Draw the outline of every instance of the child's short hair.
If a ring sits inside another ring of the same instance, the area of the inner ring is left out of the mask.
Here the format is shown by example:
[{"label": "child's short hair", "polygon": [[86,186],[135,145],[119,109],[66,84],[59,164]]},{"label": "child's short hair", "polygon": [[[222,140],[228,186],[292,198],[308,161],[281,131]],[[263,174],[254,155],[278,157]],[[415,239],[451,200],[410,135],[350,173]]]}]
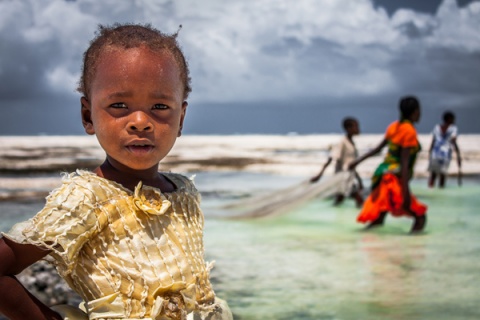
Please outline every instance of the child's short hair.
[{"label": "child's short hair", "polygon": [[449,111],[445,111],[443,114],[443,121],[446,122],[451,121],[452,123],[455,119],[455,116],[453,112]]},{"label": "child's short hair", "polygon": [[153,51],[158,52],[165,50],[171,53],[179,67],[181,80],[184,85],[183,98],[186,99],[191,91],[191,80],[188,65],[183,53],[176,39],[178,32],[172,35],[165,34],[150,25],[124,24],[115,24],[111,26],[106,26],[100,25],[95,37],[91,42],[89,48],[84,52],[82,73],[77,90],[88,98],[90,91],[91,82],[95,74],[99,56],[108,47],[117,47],[127,49],[145,46]]},{"label": "child's short hair", "polygon": [[347,130],[353,126],[354,126],[355,123],[358,123],[357,119],[356,119],[352,117],[347,117],[343,119],[342,124],[342,125],[345,130]]}]

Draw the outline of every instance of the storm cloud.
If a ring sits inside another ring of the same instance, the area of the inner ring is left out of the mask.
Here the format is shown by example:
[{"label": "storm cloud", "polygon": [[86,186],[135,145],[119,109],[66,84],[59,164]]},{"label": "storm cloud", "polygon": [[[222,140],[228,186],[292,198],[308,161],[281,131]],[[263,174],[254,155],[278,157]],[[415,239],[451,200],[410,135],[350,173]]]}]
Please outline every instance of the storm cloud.
[{"label": "storm cloud", "polygon": [[[480,1],[474,1],[460,8],[455,0],[444,0],[434,14],[422,13],[407,9],[400,9],[390,14],[382,7],[369,0],[344,0],[340,1],[318,0],[235,0],[226,2],[219,0],[198,1],[194,0],[165,1],[143,0],[132,2],[82,0],[74,1],[24,0],[2,0],[0,5],[0,112],[6,118],[41,102],[47,110],[78,109],[78,94],[75,90],[79,76],[82,55],[99,24],[122,22],[150,23],[165,32],[174,34],[182,24],[179,39],[189,61],[193,83],[191,103],[210,104],[253,103],[263,101],[328,101],[330,107],[340,106],[346,101],[384,101],[387,96],[395,97],[407,93],[414,93],[438,108],[466,106],[472,108],[480,105]],[[60,107],[69,101],[75,101],[70,107]],[[6,133],[7,126],[1,125],[0,134]],[[12,101],[20,108],[12,112]]]}]

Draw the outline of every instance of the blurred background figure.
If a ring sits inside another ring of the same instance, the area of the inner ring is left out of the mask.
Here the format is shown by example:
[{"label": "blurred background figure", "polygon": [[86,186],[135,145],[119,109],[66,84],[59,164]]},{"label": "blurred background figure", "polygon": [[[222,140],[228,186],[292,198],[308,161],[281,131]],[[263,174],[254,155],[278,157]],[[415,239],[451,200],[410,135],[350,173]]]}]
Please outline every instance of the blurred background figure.
[{"label": "blurred background figure", "polygon": [[[317,182],[322,176],[324,172],[331,162],[335,160],[335,174],[348,171],[348,165],[354,161],[359,155],[352,137],[360,133],[359,123],[354,117],[347,117],[343,119],[342,124],[345,134],[341,141],[334,146],[326,162],[319,173],[310,180],[313,183]],[[363,184],[357,172],[354,169],[341,183],[342,185],[339,191],[335,196],[335,200],[334,205],[340,205],[344,200],[347,195],[355,199],[357,207],[361,207],[363,203],[363,199],[361,192],[363,189]]]},{"label": "blurred background figure", "polygon": [[429,166],[428,168],[430,175],[428,182],[429,187],[433,187],[435,186],[437,175],[439,179],[438,185],[441,189],[445,187],[446,179],[452,156],[452,149],[455,150],[458,167],[459,184],[461,184],[461,165],[462,161],[460,151],[457,143],[458,129],[455,123],[455,117],[454,113],[450,111],[446,111],[443,115],[443,123],[435,126],[432,133],[432,142],[429,151]]},{"label": "blurred background figure", "polygon": [[357,222],[368,223],[367,228],[382,226],[388,212],[397,217],[402,216],[410,216],[414,221],[410,233],[416,233],[422,231],[426,224],[426,216],[427,206],[418,201],[410,191],[409,183],[412,176],[417,154],[421,149],[414,124],[419,121],[421,113],[420,104],[417,98],[413,96],[402,97],[399,104],[400,114],[400,119],[390,124],[387,129],[384,138],[377,147],[368,152],[353,162],[348,168],[354,169],[359,163],[381,151],[388,144],[388,151],[383,161],[374,172],[372,179],[372,192],[366,200],[357,218]]}]

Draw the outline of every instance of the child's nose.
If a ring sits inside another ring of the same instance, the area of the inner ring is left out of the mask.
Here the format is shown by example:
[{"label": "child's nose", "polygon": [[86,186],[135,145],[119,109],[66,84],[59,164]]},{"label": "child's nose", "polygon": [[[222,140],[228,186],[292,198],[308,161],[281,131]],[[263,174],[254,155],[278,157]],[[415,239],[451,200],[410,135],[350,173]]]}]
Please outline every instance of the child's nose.
[{"label": "child's nose", "polygon": [[130,120],[128,124],[128,130],[133,131],[146,131],[148,132],[153,130],[153,126],[150,120],[150,117],[143,112],[142,111],[138,111],[131,114]]}]

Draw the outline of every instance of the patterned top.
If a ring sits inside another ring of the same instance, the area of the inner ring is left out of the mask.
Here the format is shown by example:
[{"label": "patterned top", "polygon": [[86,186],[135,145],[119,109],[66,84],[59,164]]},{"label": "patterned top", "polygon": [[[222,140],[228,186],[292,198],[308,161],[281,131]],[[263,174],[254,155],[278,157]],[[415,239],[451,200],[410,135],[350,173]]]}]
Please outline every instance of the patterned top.
[{"label": "patterned top", "polygon": [[411,122],[407,120],[400,121],[396,121],[389,125],[385,134],[385,138],[388,142],[388,151],[382,163],[377,168],[372,178],[372,189],[376,188],[380,182],[382,175],[387,172],[390,172],[398,174],[400,172],[401,158],[401,152],[402,148],[410,148],[410,156],[408,164],[410,175],[412,174],[417,154],[421,150],[421,146],[417,138],[417,134],[415,128]]},{"label": "patterned top", "polygon": [[452,140],[456,138],[458,134],[458,128],[454,125],[450,125],[445,132],[442,132],[441,125],[436,125],[433,130],[432,134],[433,134],[434,141],[431,156],[432,159],[435,159],[441,163],[444,162],[449,163],[452,157]]},{"label": "patterned top", "polygon": [[51,193],[44,208],[32,219],[14,226],[6,236],[17,242],[28,243],[49,248],[55,264],[60,274],[74,290],[82,296],[89,319],[145,318],[154,319],[185,319],[187,313],[200,310],[207,311],[214,309],[215,295],[209,280],[209,269],[204,260],[203,231],[204,218],[199,206],[200,197],[192,182],[186,177],[173,173],[164,174],[176,187],[176,192],[162,193],[157,189],[139,184],[133,192],[116,183],[89,172],[79,170],[64,177],[62,186]]}]

